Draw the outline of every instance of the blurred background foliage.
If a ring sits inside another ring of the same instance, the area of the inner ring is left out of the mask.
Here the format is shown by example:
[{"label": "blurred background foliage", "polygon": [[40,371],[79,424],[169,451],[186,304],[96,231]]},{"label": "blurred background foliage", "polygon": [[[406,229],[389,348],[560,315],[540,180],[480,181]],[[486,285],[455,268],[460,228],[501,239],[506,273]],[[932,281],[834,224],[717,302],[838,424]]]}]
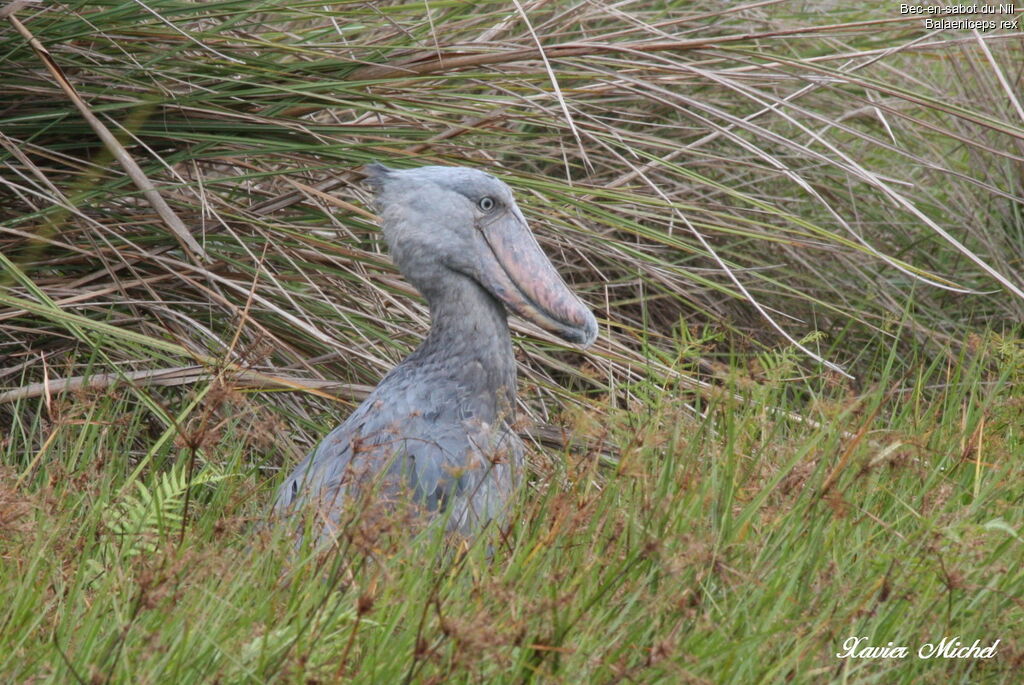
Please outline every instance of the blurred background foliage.
[{"label": "blurred background foliage", "polygon": [[[421,301],[412,302],[381,250],[357,171],[363,163],[472,165],[492,170],[514,186],[545,248],[602,320],[602,340],[585,364],[550,339],[523,338],[530,379],[540,396],[629,395],[630,383],[650,374],[680,374],[689,385],[720,361],[734,362],[821,331],[804,350],[809,373],[836,365],[854,375],[864,371],[876,345],[909,338],[938,354],[977,328],[1011,326],[1022,320],[1024,112],[1021,108],[1022,46],[1014,36],[925,33],[919,20],[868,7],[809,14],[790,3],[462,3],[339,3],[94,2],[21,9],[22,29],[41,43],[91,112],[106,125],[202,247],[203,255],[187,252],[75,107],[29,42],[6,23],[0,56],[0,246],[4,255],[0,382],[11,388],[52,376],[162,368],[217,362],[282,374],[371,384],[414,345],[427,325]],[[686,360],[672,358],[679,337],[694,334],[703,343]],[[92,327],[92,321],[141,334],[126,340]]]}]

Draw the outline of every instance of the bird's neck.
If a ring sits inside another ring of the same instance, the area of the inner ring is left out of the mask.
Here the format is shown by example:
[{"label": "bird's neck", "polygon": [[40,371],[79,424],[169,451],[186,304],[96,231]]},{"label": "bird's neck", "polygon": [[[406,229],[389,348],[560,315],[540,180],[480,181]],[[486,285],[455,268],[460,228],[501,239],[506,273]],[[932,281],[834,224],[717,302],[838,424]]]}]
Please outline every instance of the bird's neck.
[{"label": "bird's neck", "polygon": [[[504,306],[474,280],[460,274],[453,274],[444,279],[443,286],[426,293],[431,313],[432,325],[427,337],[414,356],[444,361],[453,379],[473,385],[485,384],[497,394],[506,394],[509,400],[514,399],[516,371],[515,362]],[[466,388],[476,393],[488,388]],[[486,374],[482,379],[478,370],[482,366]]]}]

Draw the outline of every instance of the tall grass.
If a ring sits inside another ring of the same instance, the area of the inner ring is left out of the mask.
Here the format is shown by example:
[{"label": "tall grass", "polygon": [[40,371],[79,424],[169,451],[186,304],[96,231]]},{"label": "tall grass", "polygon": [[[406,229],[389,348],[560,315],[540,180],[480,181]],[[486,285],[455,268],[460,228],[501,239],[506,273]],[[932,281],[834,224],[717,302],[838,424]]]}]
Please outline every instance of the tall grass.
[{"label": "tall grass", "polygon": [[[424,324],[424,308],[409,304],[380,250],[353,171],[365,162],[473,164],[493,169],[514,184],[545,245],[606,322],[603,346],[589,358],[602,378],[628,379],[630,366],[647,362],[638,345],[664,346],[681,324],[711,323],[759,345],[798,340],[818,329],[841,342],[805,351],[857,373],[857,350],[878,331],[944,347],[958,344],[968,326],[1020,320],[1022,119],[1013,85],[1019,84],[1020,44],[1010,35],[925,35],[916,21],[867,13],[824,26],[819,16],[787,14],[778,2],[724,10],[716,4],[634,5],[625,10],[535,2],[521,14],[501,4],[363,5],[192,3],[172,2],[70,4],[70,12],[22,12],[25,29],[39,38],[92,112],[112,131],[162,193],[211,261],[189,255],[43,68],[40,56],[9,26],[1,66],[3,81],[3,251],[18,268],[5,264],[7,318],[40,333],[6,342],[13,359],[37,364],[41,341],[63,340],[44,350],[52,362],[77,363],[73,350],[84,340],[53,320],[59,307],[147,335],[148,360],[112,338],[104,343],[113,360],[148,369],[206,355],[237,363],[243,351],[259,347],[266,369],[288,367],[369,384],[407,350]],[[552,346],[526,340],[532,378],[549,380],[562,364]],[[189,351],[172,355],[151,340],[169,337]]]},{"label": "tall grass", "polygon": [[[1024,124],[1021,32],[933,33],[886,5],[829,9],[794,2],[472,3],[295,3],[155,1],[22,5],[0,21],[0,597],[0,673],[8,680],[217,681],[474,681],[1009,682],[1021,659],[1020,471],[1024,230]],[[427,310],[382,254],[357,168],[373,159],[401,167],[435,162],[485,167],[510,182],[546,251],[600,317],[602,337],[583,355],[518,321],[522,411],[540,425],[538,440],[566,446],[530,454],[535,475],[510,526],[457,553],[428,535],[413,542],[385,522],[354,524],[332,553],[303,550],[258,529],[280,468],[288,468],[423,336]],[[851,634],[914,645],[948,635],[1003,642],[996,660],[841,660],[834,656]]]},{"label": "tall grass", "polygon": [[[591,439],[620,443],[618,469],[601,476],[596,453],[565,453],[541,462],[510,523],[459,552],[428,532],[413,540],[385,520],[354,520],[331,550],[294,549],[279,531],[256,533],[250,522],[269,492],[259,457],[275,447],[276,436],[254,430],[244,409],[254,401],[220,386],[205,396],[232,417],[213,425],[198,407],[179,420],[190,429],[179,441],[155,439],[146,412],[126,391],[87,394],[44,408],[42,399],[19,401],[20,416],[49,416],[47,426],[17,425],[5,448],[6,479],[0,502],[6,534],[0,544],[4,601],[0,616],[0,671],[9,681],[219,682],[406,682],[823,682],[1013,682],[1020,668],[1024,547],[1020,531],[1022,406],[1013,386],[1024,374],[1024,350],[988,338],[953,364],[922,365],[914,378],[882,377],[877,388],[856,397],[825,383],[815,384],[813,410],[793,395],[785,376],[795,370],[796,351],[765,360],[769,378],[755,384],[760,403],[738,402],[729,390],[749,390],[753,380],[740,372],[727,377],[717,398],[698,402],[696,418],[652,380],[644,385],[647,403],[631,412],[610,410],[599,424],[582,416],[575,430]],[[995,659],[919,659],[917,647],[958,635],[964,643],[1001,641]],[[907,659],[836,659],[853,636],[911,647]],[[210,455],[193,474],[190,510],[185,511],[183,470],[195,448]],[[765,409],[806,411],[818,424],[775,421]],[[34,433],[52,435],[43,452],[33,454]],[[891,367],[893,348],[879,362]],[[138,471],[147,458],[157,468]]]}]

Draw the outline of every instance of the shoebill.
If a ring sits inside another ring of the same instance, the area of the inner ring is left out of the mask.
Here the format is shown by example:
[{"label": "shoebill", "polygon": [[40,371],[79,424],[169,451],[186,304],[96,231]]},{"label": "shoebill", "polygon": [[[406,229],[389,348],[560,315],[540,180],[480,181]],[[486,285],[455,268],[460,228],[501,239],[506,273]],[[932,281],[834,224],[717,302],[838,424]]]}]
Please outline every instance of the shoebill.
[{"label": "shoebill", "polygon": [[279,489],[274,512],[285,519],[309,513],[312,533],[321,541],[330,540],[345,523],[344,509],[372,501],[389,509],[410,505],[430,519],[444,516],[448,530],[471,536],[491,520],[501,520],[523,470],[523,443],[511,427],[516,395],[516,366],[506,317],[511,312],[580,347],[590,346],[598,334],[593,313],[568,288],[536,241],[508,186],[492,175],[472,168],[434,166],[397,170],[374,163],[364,168],[382,223],[383,234],[398,269],[429,303],[432,327],[421,345],[385,376],[371,394],[292,471]]}]

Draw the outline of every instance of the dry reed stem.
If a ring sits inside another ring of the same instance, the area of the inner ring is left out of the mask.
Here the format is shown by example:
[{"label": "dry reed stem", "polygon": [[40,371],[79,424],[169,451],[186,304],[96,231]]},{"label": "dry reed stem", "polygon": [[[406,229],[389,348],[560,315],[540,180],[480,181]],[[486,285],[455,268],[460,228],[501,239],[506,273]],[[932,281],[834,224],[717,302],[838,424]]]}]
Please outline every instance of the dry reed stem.
[{"label": "dry reed stem", "polygon": [[48,51],[17,18],[14,14],[18,7],[7,6],[7,19],[31,46],[59,86],[104,144],[108,150],[121,164],[130,178],[179,241],[185,253],[194,260],[212,261],[187,228],[135,161],[105,125],[94,115]]}]

